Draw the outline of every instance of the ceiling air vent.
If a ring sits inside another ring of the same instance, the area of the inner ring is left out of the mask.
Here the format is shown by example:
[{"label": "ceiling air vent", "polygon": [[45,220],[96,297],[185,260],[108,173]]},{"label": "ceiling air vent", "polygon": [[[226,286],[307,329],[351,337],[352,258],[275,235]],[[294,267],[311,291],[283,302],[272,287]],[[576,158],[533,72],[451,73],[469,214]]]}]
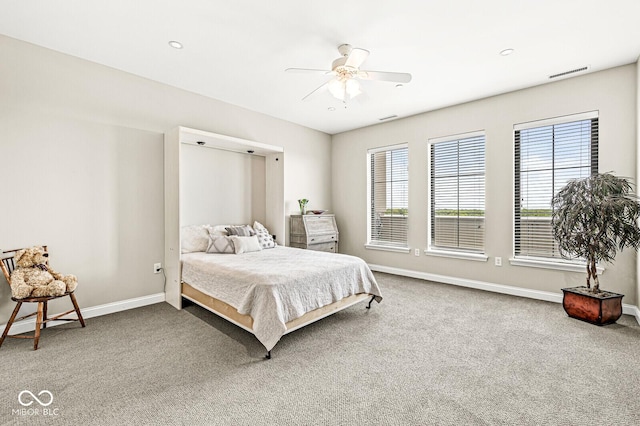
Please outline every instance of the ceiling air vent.
[{"label": "ceiling air vent", "polygon": [[396,115],[390,115],[390,116],[379,118],[379,121],[384,121],[388,120],[399,117]]},{"label": "ceiling air vent", "polygon": [[565,76],[571,74],[588,70],[590,68],[587,66],[583,66],[585,67],[578,68],[571,70],[566,71],[552,75],[549,76],[549,79],[552,79]]}]

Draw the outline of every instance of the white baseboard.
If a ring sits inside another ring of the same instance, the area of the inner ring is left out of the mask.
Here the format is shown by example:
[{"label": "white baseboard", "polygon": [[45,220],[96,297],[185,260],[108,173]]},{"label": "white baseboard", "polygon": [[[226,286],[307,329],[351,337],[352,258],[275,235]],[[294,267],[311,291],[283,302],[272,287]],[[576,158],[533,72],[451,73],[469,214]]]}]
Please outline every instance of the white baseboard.
[{"label": "white baseboard", "polygon": [[[145,306],[165,301],[165,293],[157,293],[151,295],[139,297],[111,303],[85,308],[81,306],[81,312],[84,319],[95,317]],[[33,331],[35,327],[35,316],[13,324],[10,330],[10,334],[20,334]],[[67,323],[66,321],[53,321],[47,323],[47,327],[51,327]],[[0,325],[0,330],[4,330],[6,324]],[[74,312],[69,316],[74,317]],[[55,316],[53,313],[49,316]]]},{"label": "white baseboard", "polygon": [[636,306],[632,306],[633,313],[630,313],[630,315],[634,315],[638,323],[640,324],[640,307]]},{"label": "white baseboard", "polygon": [[[510,286],[479,281],[447,276],[416,271],[379,265],[369,264],[370,270],[397,275],[421,279],[477,289],[498,293],[517,296],[558,303],[562,303],[563,296],[562,293],[555,293],[531,289]],[[623,314],[631,315],[635,317],[639,325],[640,323],[640,309],[636,306],[622,303]]]}]

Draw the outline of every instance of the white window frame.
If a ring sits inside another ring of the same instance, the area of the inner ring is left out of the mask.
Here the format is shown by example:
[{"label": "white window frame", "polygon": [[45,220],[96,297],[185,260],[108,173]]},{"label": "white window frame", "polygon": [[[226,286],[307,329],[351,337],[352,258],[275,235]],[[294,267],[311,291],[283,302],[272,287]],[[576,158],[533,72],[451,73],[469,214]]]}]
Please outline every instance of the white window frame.
[{"label": "white window frame", "polygon": [[[516,224],[515,209],[512,209],[512,255],[509,259],[510,265],[576,272],[585,272],[586,268],[586,261],[566,259],[516,255]],[[515,139],[516,131],[567,123],[576,121],[589,120],[599,117],[599,111],[591,111],[581,113],[522,123],[513,126],[512,141],[514,140],[512,156],[515,163]],[[512,201],[515,200],[515,172],[512,177]],[[603,273],[605,268],[599,265],[597,268],[599,274]],[[598,134],[598,145],[600,138]],[[514,163],[512,169],[516,168]]]},{"label": "white window frame", "polygon": [[[431,188],[431,181],[427,187],[427,249],[424,250],[425,255],[476,261],[485,262],[488,260],[488,256],[483,252],[475,252],[453,249],[455,248],[447,249],[432,246],[431,217],[432,219],[431,202],[432,193]],[[432,168],[431,159],[431,146],[438,143],[454,141],[482,136],[485,140],[485,159],[486,157],[486,132],[482,130],[434,138],[428,139],[427,150],[427,169],[430,177]],[[485,183],[486,181],[486,159],[485,161]],[[486,220],[486,208],[485,210],[485,222]]]},{"label": "white window frame", "polygon": [[371,228],[371,215],[372,217],[371,206],[372,189],[371,186],[371,156],[376,153],[408,148],[408,143],[403,143],[399,144],[367,149],[366,161],[367,179],[366,183],[367,187],[367,197],[366,201],[367,205],[367,218],[366,222],[367,230],[367,243],[365,244],[365,248],[375,250],[387,251],[405,253],[409,253],[410,249],[408,245],[408,237],[409,233],[407,228],[407,237],[406,246],[395,245],[377,244],[372,241]]}]

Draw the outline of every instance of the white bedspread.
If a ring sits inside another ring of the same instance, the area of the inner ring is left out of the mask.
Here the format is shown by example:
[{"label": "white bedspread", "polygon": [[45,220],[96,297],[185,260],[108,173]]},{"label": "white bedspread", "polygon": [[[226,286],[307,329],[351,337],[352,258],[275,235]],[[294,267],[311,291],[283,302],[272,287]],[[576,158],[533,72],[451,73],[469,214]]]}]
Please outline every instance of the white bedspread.
[{"label": "white bedspread", "polygon": [[285,323],[301,316],[308,312],[340,300],[353,294],[364,293],[375,295],[378,302],[382,299],[379,287],[367,264],[359,257],[278,246],[272,249],[240,254],[211,254],[202,252],[182,254],[182,281],[201,291],[234,307],[239,313],[249,315],[253,318],[253,332],[267,350],[271,350],[286,331]]}]

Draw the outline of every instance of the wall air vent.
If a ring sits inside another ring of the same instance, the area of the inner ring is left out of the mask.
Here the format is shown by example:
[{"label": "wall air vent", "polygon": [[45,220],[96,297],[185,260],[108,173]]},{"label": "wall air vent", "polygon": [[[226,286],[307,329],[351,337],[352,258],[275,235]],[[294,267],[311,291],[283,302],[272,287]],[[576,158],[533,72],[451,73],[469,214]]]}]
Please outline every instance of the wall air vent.
[{"label": "wall air vent", "polygon": [[578,68],[571,70],[566,71],[552,75],[549,76],[549,79],[552,79],[562,77],[571,74],[580,72],[585,71],[589,69],[589,66],[583,66],[585,67]]},{"label": "wall air vent", "polygon": [[399,117],[396,115],[390,115],[390,116],[379,118],[379,121],[384,121],[388,120]]}]

